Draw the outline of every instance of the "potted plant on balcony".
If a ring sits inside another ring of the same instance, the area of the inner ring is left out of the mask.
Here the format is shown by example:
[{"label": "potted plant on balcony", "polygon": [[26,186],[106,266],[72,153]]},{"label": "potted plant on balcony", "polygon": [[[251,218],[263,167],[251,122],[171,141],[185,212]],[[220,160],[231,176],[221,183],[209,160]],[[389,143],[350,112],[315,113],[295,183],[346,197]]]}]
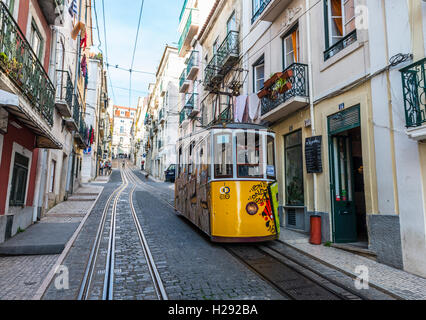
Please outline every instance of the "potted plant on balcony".
[{"label": "potted plant on balcony", "polygon": [[22,70],[23,64],[19,62],[16,58],[13,58],[10,62],[11,76],[17,81],[19,85],[22,85],[23,83],[23,77]]},{"label": "potted plant on balcony", "polygon": [[275,82],[284,76],[284,73],[282,72],[278,72],[274,74],[271,74],[269,79],[264,83],[264,88],[267,89],[271,87]]},{"label": "potted plant on balcony", "polygon": [[3,52],[0,52],[0,65],[6,70],[8,69],[9,65],[9,59],[7,55]]},{"label": "potted plant on balcony", "polygon": [[274,87],[274,91],[275,89],[279,94],[283,94],[284,93],[292,88],[292,84],[288,79],[282,78],[276,82],[276,83]]},{"label": "potted plant on balcony", "polygon": [[270,93],[269,89],[267,89],[263,88],[262,90],[257,93],[258,98],[261,99],[266,96],[270,94]]}]

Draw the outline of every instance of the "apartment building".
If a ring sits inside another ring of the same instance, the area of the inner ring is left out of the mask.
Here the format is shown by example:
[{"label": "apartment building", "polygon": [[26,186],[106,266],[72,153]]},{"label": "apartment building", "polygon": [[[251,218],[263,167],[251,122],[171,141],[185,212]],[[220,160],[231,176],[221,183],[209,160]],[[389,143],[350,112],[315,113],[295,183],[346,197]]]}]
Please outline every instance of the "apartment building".
[{"label": "apartment building", "polygon": [[[344,0],[303,1],[253,0],[251,6],[243,6],[243,67],[250,73],[243,89],[248,94],[257,92],[261,100],[261,122],[271,127],[277,134],[277,167],[283,223],[284,227],[309,232],[311,215],[321,215],[323,242],[329,241],[347,249],[361,246],[381,262],[424,276],[426,253],[425,243],[426,215],[424,132],[424,102],[420,96],[424,86],[425,3],[420,1],[378,1]],[[283,92],[275,92],[279,84],[288,86]]]},{"label": "apartment building", "polygon": [[134,164],[142,169],[142,163],[145,167],[146,159],[146,153],[145,146],[148,141],[148,136],[146,133],[147,118],[148,104],[148,97],[139,97],[135,121],[133,127],[133,140],[133,151],[132,155]]},{"label": "apartment building", "polygon": [[136,114],[137,108],[132,108],[120,106],[113,106],[113,124],[112,147],[112,152],[114,157],[116,158],[120,156],[130,156],[132,148],[132,143],[131,131]]},{"label": "apartment building", "polygon": [[[80,60],[73,54],[66,53],[79,51],[79,38],[84,37],[86,46],[91,44],[90,24],[90,0],[82,1],[81,9],[74,5],[71,11],[69,2],[57,8],[51,1],[7,1],[0,1],[0,14],[5,36],[0,39],[0,72],[1,78],[0,105],[2,124],[0,139],[0,178],[3,182],[0,203],[0,243],[9,238],[39,219],[45,210],[64,199],[72,189],[71,179],[73,152],[77,128],[69,125],[74,115],[75,96],[80,93],[74,84],[81,78],[76,75],[76,70]],[[79,104],[78,113],[82,110]]]},{"label": "apartment building", "polygon": [[88,146],[83,154],[82,169],[82,182],[86,183],[91,181],[97,177],[99,173],[99,164],[102,159],[103,161],[103,152],[101,147],[102,141],[100,140],[99,131],[104,129],[104,124],[101,118],[103,111],[107,94],[104,90],[106,89],[106,76],[103,69],[103,58],[101,54],[89,53],[88,66],[88,79],[86,101],[86,112],[85,119],[87,127],[89,131]]},{"label": "apartment building", "polygon": [[214,1],[204,1],[190,0],[184,2],[179,20],[179,30],[180,37],[178,51],[179,49],[179,56],[185,58],[185,65],[179,78],[180,107],[179,108],[179,136],[182,137],[201,129],[202,124],[201,119],[201,98],[204,94],[203,79],[203,70],[205,66],[202,61],[204,54],[203,48],[198,39],[204,25],[214,5]]},{"label": "apartment building", "polygon": [[156,75],[156,82],[149,86],[148,108],[147,106],[149,137],[146,164],[146,170],[154,177],[162,180],[165,178],[164,171],[172,164],[176,164],[176,143],[178,138],[179,112],[179,77],[184,67],[184,59],[179,57],[177,48],[166,45]]}]

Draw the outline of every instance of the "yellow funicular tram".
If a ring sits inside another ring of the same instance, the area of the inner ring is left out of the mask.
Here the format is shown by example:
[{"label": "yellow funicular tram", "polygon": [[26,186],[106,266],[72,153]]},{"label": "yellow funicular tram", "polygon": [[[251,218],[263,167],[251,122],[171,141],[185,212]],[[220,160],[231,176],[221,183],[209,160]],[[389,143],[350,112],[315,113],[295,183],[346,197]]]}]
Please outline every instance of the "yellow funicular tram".
[{"label": "yellow funicular tram", "polygon": [[278,187],[276,181],[275,156],[275,134],[262,125],[229,123],[221,125],[215,125],[179,140],[177,146],[178,163],[176,171],[175,204],[175,209],[202,230],[215,242],[259,242],[277,239],[280,231],[278,208]]}]

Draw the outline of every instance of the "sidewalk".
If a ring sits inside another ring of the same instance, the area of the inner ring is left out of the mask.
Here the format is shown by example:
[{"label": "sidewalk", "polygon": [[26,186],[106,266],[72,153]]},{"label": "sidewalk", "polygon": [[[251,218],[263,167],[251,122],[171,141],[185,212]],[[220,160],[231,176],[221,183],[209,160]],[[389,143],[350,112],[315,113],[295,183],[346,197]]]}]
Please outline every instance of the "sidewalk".
[{"label": "sidewalk", "polygon": [[404,271],[393,268],[358,255],[331,247],[327,247],[323,245],[318,246],[309,244],[309,235],[282,228],[279,241],[284,243],[318,261],[332,268],[334,268],[354,278],[358,276],[355,272],[356,266],[367,266],[369,273],[370,285],[389,294],[408,300],[426,300],[426,279],[414,275]]},{"label": "sidewalk", "polygon": [[38,223],[29,227],[26,231],[16,236],[0,246],[0,253],[7,256],[0,256],[0,300],[31,300],[52,268],[54,267],[60,255],[71,239],[80,228],[89,215],[99,195],[100,195],[104,187],[94,186],[87,184],[81,188],[65,202],[61,203],[50,210],[42,220]]}]

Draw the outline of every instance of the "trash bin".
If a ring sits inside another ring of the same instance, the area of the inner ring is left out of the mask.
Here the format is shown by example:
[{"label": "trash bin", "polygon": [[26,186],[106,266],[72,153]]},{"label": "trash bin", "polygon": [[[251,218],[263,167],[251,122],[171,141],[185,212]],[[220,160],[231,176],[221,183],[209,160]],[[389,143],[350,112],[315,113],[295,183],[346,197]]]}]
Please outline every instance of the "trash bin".
[{"label": "trash bin", "polygon": [[310,221],[311,230],[310,231],[310,243],[314,245],[321,245],[322,241],[321,226],[321,216],[311,216]]}]

